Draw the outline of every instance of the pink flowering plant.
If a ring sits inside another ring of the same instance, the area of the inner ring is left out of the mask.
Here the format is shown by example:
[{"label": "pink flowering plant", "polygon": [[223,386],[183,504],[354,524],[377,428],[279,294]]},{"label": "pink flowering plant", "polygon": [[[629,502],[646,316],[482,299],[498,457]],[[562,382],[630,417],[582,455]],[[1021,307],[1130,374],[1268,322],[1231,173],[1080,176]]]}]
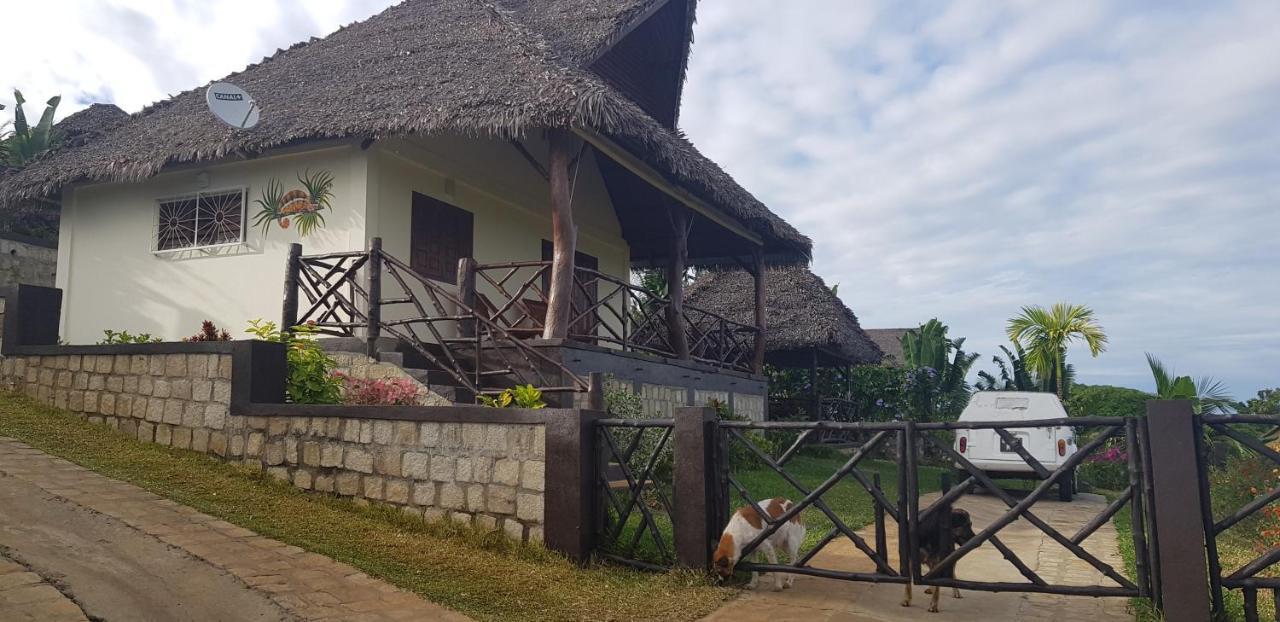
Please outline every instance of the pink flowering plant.
[{"label": "pink flowering plant", "polygon": [[1078,480],[1094,489],[1121,490],[1128,486],[1128,464],[1129,456],[1122,442],[1113,440],[1107,445],[1088,456],[1078,468]]},{"label": "pink flowering plant", "polygon": [[342,382],[342,403],[350,405],[417,405],[421,392],[420,387],[413,381],[407,378],[387,379],[361,379],[335,371],[335,376]]}]

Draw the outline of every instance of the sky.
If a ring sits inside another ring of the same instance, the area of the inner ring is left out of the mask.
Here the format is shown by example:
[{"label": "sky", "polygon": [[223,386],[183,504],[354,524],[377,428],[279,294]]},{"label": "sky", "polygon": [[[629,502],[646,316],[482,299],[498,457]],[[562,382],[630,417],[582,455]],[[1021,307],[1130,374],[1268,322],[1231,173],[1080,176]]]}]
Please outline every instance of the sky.
[{"label": "sky", "polygon": [[[1023,306],[1068,302],[1092,306],[1110,338],[1109,350],[1094,360],[1079,346],[1070,352],[1081,382],[1151,388],[1143,352],[1153,352],[1180,373],[1220,377],[1239,399],[1280,383],[1280,30],[1280,4],[1273,0],[1208,2],[1072,2],[773,0],[702,0],[679,125],[694,143],[749,190],[814,240],[814,270],[838,290],[865,327],[910,327],[937,316],[981,358],[974,369],[990,369],[1007,320]],[[322,35],[391,4],[386,0],[46,0],[5,7],[12,24],[58,24],[56,38],[45,28],[13,28],[0,41],[0,103],[11,104],[8,87],[21,88],[32,103],[62,94],[61,117],[93,102],[113,102],[128,111],[219,78],[301,39]],[[28,116],[38,116],[40,106],[28,103]]]}]

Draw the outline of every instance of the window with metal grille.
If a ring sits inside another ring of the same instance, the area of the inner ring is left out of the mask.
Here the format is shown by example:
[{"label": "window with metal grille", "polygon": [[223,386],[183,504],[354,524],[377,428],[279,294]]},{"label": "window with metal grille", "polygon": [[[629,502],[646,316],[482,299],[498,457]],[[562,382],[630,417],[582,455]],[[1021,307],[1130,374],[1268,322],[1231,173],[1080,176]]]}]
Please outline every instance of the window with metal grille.
[{"label": "window with metal grille", "polygon": [[216,247],[237,244],[243,242],[243,229],[245,206],[245,189],[238,189],[196,193],[158,200],[156,233],[152,250],[159,252]]}]

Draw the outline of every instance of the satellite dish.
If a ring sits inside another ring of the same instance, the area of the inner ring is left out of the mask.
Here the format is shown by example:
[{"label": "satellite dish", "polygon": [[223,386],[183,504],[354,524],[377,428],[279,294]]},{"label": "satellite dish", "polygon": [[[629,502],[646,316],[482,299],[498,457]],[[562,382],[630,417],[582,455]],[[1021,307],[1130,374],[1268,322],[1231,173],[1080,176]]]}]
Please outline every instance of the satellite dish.
[{"label": "satellite dish", "polygon": [[238,129],[248,129],[253,127],[258,123],[260,109],[247,92],[235,85],[225,82],[219,82],[210,85],[206,91],[206,101],[211,112],[223,122]]}]

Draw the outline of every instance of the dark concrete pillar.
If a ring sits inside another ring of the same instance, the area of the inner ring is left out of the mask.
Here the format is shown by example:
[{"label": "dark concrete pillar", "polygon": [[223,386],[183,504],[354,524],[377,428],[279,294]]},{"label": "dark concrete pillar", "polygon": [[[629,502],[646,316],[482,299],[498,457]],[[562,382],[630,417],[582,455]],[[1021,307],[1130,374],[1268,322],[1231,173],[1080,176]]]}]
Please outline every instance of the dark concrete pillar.
[{"label": "dark concrete pillar", "polygon": [[595,421],[604,417],[604,412],[574,409],[557,412],[549,417],[545,432],[546,478],[546,489],[544,501],[544,542],[547,547],[563,554],[580,564],[587,563],[594,549],[595,500],[597,471],[595,456]]},{"label": "dark concrete pillar", "polygon": [[58,344],[62,293],[61,289],[25,284],[19,284],[0,293],[5,299],[4,329],[2,346],[4,354],[14,353],[19,346],[54,345]]},{"label": "dark concrete pillar", "polygon": [[717,416],[714,409],[705,407],[693,408],[679,408],[675,410],[674,442],[674,467],[673,484],[675,492],[673,526],[677,565],[699,570],[709,570],[713,545],[718,537],[714,501],[715,469],[714,452]]},{"label": "dark concrete pillar", "polygon": [[1191,402],[1183,400],[1153,400],[1147,402],[1147,419],[1150,442],[1151,474],[1154,491],[1153,516],[1158,549],[1164,619],[1168,622],[1201,622],[1210,619],[1210,596],[1208,586],[1204,525],[1200,512],[1201,505],[1196,450],[1196,430]]}]

